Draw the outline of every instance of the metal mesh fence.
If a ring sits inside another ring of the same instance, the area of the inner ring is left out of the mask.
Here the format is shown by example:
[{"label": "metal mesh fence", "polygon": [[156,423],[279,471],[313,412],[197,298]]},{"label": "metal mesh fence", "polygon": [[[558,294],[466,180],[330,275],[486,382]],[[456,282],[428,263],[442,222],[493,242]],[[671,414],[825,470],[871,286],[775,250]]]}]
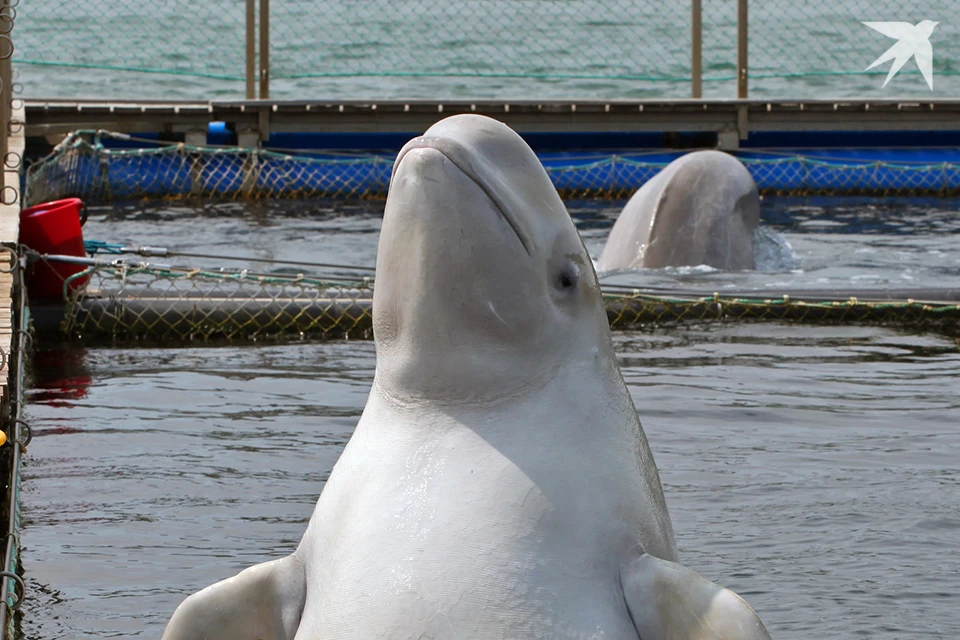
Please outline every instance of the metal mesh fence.
[{"label": "metal mesh fence", "polygon": [[[648,0],[422,0],[411,1],[257,0],[250,47],[260,47],[260,25],[265,25],[269,43],[259,58],[269,58],[270,97],[304,99],[604,99],[683,98],[692,95],[692,2],[652,2]],[[26,97],[63,97],[195,99],[244,96],[248,4],[240,0],[208,0],[204,2],[119,0],[80,3],[67,0],[32,0],[20,4],[15,62],[23,68]],[[960,95],[960,37],[955,0],[821,0],[749,2],[748,37],[751,96],[821,98]],[[738,0],[701,0],[703,97],[736,97]],[[890,87],[880,89],[890,63],[865,71],[894,41],[863,25],[862,21],[940,21],[932,36],[935,89],[932,95],[911,60]]]},{"label": "metal mesh fence", "polygon": [[114,0],[95,2],[78,2],[70,0],[30,0],[19,3],[14,62],[21,68],[26,97],[36,97],[191,98],[225,96],[236,97],[243,92],[245,61],[245,4],[234,0],[205,0],[201,2],[174,0],[146,3],[139,0]]},{"label": "metal mesh fence", "polygon": [[[63,335],[88,340],[106,339],[119,340],[141,339],[167,341],[256,339],[266,337],[372,337],[372,283],[368,278],[351,281],[253,274],[246,272],[218,273],[213,271],[133,266],[98,266],[89,268],[67,279],[64,286],[66,311],[59,328]],[[85,282],[84,286],[71,289],[70,282]]]},{"label": "metal mesh fence", "polygon": [[[64,314],[56,328],[62,336],[87,342],[144,340],[154,342],[323,338],[372,338],[372,280],[363,279],[350,280],[284,276],[122,264],[105,264],[90,267],[69,278],[65,283]],[[960,320],[960,303],[909,301],[877,301],[852,299],[793,299],[788,295],[742,296],[672,292],[650,292],[614,287],[605,289],[604,300],[612,330],[623,330],[689,323],[760,321],[785,321],[805,323],[873,323],[956,332]],[[71,290],[70,283],[79,281],[87,285]]]},{"label": "metal mesh fence", "polygon": [[[271,90],[274,96],[311,94],[385,98],[490,97],[511,99],[606,95],[630,98],[666,95],[684,97],[689,96],[690,68],[690,6],[686,3],[658,3],[617,0],[568,0],[564,2],[501,0],[471,2],[442,0],[353,2],[288,0],[271,3]],[[319,20],[323,23],[323,34],[318,37]]]},{"label": "metal mesh fence", "polygon": [[[737,94],[737,29],[738,9],[736,0],[704,0],[701,4],[702,17],[701,38],[701,58],[702,98],[735,98]],[[692,76],[692,60],[690,66]],[[684,97],[691,95],[689,91]]]},{"label": "metal mesh fence", "polygon": [[[128,136],[103,132],[78,132],[68,137],[46,158],[30,166],[27,173],[27,201],[31,204],[67,197],[79,197],[92,204],[136,198],[298,198],[313,197],[366,198],[385,197],[393,161],[393,156],[344,154],[292,155],[269,151],[140,141],[137,148],[108,148],[103,142],[108,139],[131,140]],[[750,152],[739,156],[764,194],[957,195],[960,191],[960,166],[950,162],[914,163]],[[563,198],[594,197],[627,198],[671,160],[661,154],[542,154],[541,160]]]},{"label": "metal mesh fence", "polygon": [[[754,97],[913,96],[960,96],[960,25],[956,20],[958,6],[955,0],[900,1],[896,0],[840,0],[832,2],[750,2],[749,24],[750,96]],[[882,85],[892,62],[886,62],[873,69],[866,69],[897,41],[861,23],[866,22],[906,22],[916,24],[923,20],[940,21],[930,38],[933,50],[934,92],[929,89],[921,75],[915,60],[909,60],[885,89]]]}]

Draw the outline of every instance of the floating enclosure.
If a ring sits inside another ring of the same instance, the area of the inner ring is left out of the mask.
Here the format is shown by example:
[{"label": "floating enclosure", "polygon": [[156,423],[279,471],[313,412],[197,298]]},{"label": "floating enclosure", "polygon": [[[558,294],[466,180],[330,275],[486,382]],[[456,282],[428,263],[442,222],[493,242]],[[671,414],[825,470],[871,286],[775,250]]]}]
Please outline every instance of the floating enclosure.
[{"label": "floating enclosure", "polygon": [[[93,266],[72,277],[91,279],[87,289],[65,289],[65,304],[34,308],[34,321],[37,328],[87,343],[136,341],[165,342],[315,338],[372,338],[372,279],[315,278],[212,271],[106,264]],[[760,321],[785,321],[807,323],[871,323],[955,332],[960,324],[960,291],[943,289],[847,292],[845,299],[830,291],[800,291],[775,295],[769,292],[715,293],[690,291],[644,290],[621,287],[605,287],[604,301],[612,330],[624,330],[682,323]]]},{"label": "floating enclosure", "polygon": [[[75,196],[90,204],[141,198],[385,198],[394,156],[382,154],[330,153],[303,153],[295,155],[267,150],[163,143],[152,140],[134,140],[125,135],[106,132],[80,131],[69,135],[49,156],[33,164],[27,172],[27,201],[31,204]],[[960,195],[960,152],[948,149],[894,153],[889,150],[820,150],[796,152],[744,150],[736,154],[749,170],[763,194],[866,195]],[[682,152],[590,152],[540,153],[540,160],[563,198],[626,198]]]},{"label": "floating enclosure", "polygon": [[[35,305],[35,322],[40,329],[56,330],[63,336],[93,340],[253,340],[271,337],[371,337],[372,281],[357,278],[271,275],[223,270],[177,268],[125,261],[100,260],[64,282],[62,304]],[[289,154],[232,147],[205,147],[140,140],[104,131],[78,131],[68,136],[49,156],[33,164],[27,172],[27,199],[32,203],[77,196],[92,204],[141,198],[378,198],[386,196],[393,160],[393,155],[320,153]],[[960,293],[954,291],[846,292],[755,292],[725,293],[607,288],[604,297],[612,329],[627,329],[682,322],[753,321],[776,320],[810,323],[879,323],[955,331],[960,317]],[[900,155],[923,161],[893,162],[891,151],[857,151],[805,154],[744,151],[738,154],[763,192],[801,194],[960,194],[960,153],[951,150],[905,151]],[[682,152],[549,153],[539,156],[562,197],[626,198]],[[88,287],[68,286],[88,278]]]}]

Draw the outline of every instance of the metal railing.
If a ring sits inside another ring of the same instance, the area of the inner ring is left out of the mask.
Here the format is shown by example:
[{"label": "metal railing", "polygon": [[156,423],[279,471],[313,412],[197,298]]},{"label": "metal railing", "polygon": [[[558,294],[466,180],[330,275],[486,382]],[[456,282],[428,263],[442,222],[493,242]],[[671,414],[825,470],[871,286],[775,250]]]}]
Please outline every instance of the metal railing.
[{"label": "metal railing", "polygon": [[26,297],[22,279],[27,261],[14,250],[7,247],[4,258],[9,257],[9,268],[14,272],[13,303],[13,336],[10,354],[5,354],[8,398],[5,404],[8,415],[3,416],[6,443],[2,447],[8,470],[6,504],[7,512],[6,531],[3,553],[3,564],[0,568],[0,636],[5,640],[17,637],[17,623],[15,615],[26,596],[25,584],[20,574],[20,514],[21,460],[32,437],[30,427],[24,420],[24,399],[25,353],[30,336],[26,330]]},{"label": "metal railing", "polygon": [[[960,24],[951,23],[956,0],[812,0],[808,2],[725,0],[655,3],[644,0],[570,0],[560,3],[532,0],[376,0],[349,4],[336,0],[209,0],[202,3],[168,0],[147,15],[140,0],[106,0],[78,3],[68,0],[33,0],[22,5],[17,60],[27,73],[29,97],[173,99],[273,98],[288,99],[503,99],[507,100],[739,98],[960,97]],[[866,68],[895,42],[861,24],[867,21],[919,21],[922,17],[941,22],[933,33],[935,92],[930,91],[914,63],[909,61],[889,88],[880,89],[888,67]]]},{"label": "metal railing", "polygon": [[0,174],[0,308],[7,312],[0,315],[0,361],[0,397],[0,417],[5,443],[0,443],[0,464],[7,474],[3,509],[6,516],[6,526],[0,571],[0,638],[16,638],[16,614],[25,596],[24,582],[20,575],[19,539],[20,527],[19,508],[21,456],[30,440],[29,428],[23,420],[24,349],[29,336],[26,332],[25,298],[22,277],[25,263],[20,257],[17,244],[20,207],[20,179],[23,145],[22,101],[14,96],[17,91],[11,61],[14,51],[13,31],[18,0],[0,0],[0,163],[2,170]]}]

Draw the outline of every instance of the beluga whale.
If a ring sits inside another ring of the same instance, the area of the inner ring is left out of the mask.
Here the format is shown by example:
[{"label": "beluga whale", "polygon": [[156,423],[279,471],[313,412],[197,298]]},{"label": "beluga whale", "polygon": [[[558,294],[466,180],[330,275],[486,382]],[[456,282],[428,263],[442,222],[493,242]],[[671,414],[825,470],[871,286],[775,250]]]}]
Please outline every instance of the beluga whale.
[{"label": "beluga whale", "polygon": [[756,613],[742,598],[678,563],[674,534],[654,459],[617,364],[598,282],[589,256],[565,208],[538,159],[520,136],[499,121],[476,115],[458,115],[440,121],[403,147],[394,164],[378,247],[373,305],[376,369],[370,394],[355,430],[322,491],[301,543],[290,556],[257,565],[190,596],[177,608],[164,633],[164,640],[471,639],[602,638],[612,640],[761,640],[770,638]]},{"label": "beluga whale", "polygon": [[673,161],[639,188],[627,203],[614,224],[598,263],[599,271],[706,265],[727,271],[754,270],[754,232],[759,222],[760,199],[757,186],[748,170],[736,157],[720,151],[706,150],[689,153]]}]

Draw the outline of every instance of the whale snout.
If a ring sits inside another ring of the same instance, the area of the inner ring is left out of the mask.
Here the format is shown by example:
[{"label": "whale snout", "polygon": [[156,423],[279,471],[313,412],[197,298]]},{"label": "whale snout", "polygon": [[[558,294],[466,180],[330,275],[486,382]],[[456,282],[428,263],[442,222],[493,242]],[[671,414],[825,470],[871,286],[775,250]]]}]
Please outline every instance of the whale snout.
[{"label": "whale snout", "polygon": [[[391,186],[401,166],[409,166],[411,159],[415,162],[429,162],[431,158],[437,160],[442,157],[448,160],[464,173],[476,181],[476,172],[471,163],[468,150],[460,143],[451,139],[439,137],[419,136],[409,141],[400,151],[395,162],[391,179]],[[431,155],[430,151],[436,152]]]},{"label": "whale snout", "polygon": [[433,184],[443,183],[442,176],[444,164],[449,162],[445,155],[429,147],[409,149],[403,156],[403,171],[400,170],[400,161],[396,163],[391,180],[391,189],[395,186],[399,189],[407,187],[409,182],[415,180],[422,183]]},{"label": "whale snout", "polygon": [[[498,188],[499,180],[494,170],[483,165],[482,159],[476,159],[470,149],[456,140],[447,137],[421,136],[412,140],[402,148],[396,160],[391,178],[390,189],[402,186],[396,183],[398,174],[404,175],[409,172],[426,182],[432,181],[431,175],[435,174],[434,167],[444,162],[448,162],[482,191],[512,230],[528,255],[533,253],[528,233],[514,211],[517,207],[508,200]],[[448,189],[456,189],[457,185],[448,185]]]}]

